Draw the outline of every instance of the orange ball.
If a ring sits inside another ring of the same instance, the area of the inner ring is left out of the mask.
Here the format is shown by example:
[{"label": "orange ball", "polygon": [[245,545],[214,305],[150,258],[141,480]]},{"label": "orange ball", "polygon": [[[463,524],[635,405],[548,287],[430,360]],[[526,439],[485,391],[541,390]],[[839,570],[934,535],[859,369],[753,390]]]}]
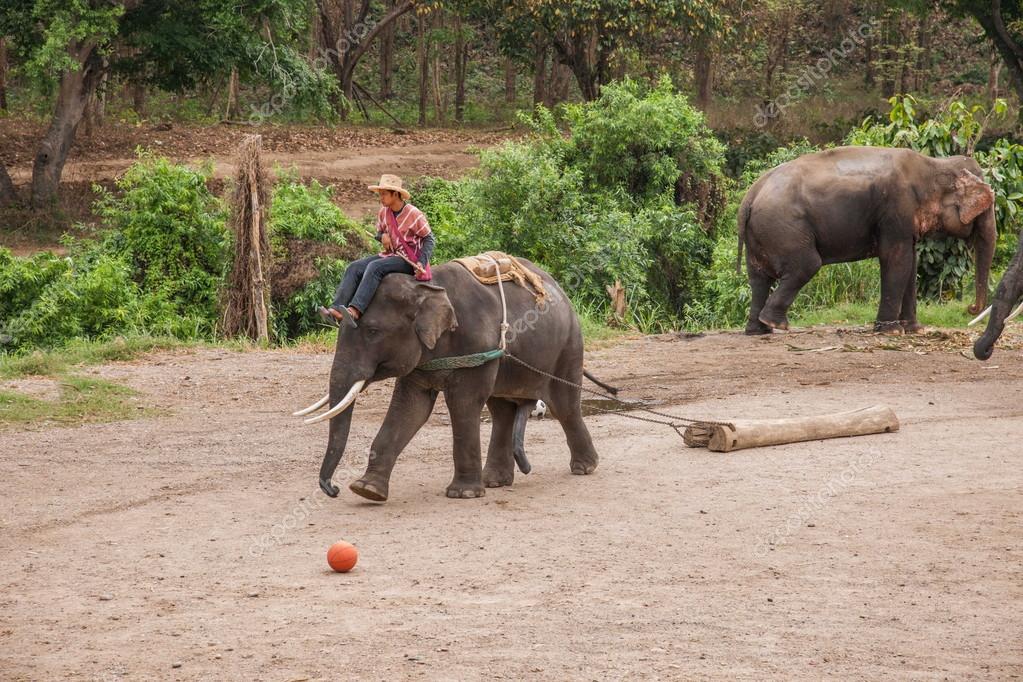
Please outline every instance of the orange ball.
[{"label": "orange ball", "polygon": [[355,546],[347,542],[342,541],[338,541],[329,548],[327,555],[327,559],[328,563],[333,570],[337,572],[348,572],[355,566],[358,560],[358,552]]}]

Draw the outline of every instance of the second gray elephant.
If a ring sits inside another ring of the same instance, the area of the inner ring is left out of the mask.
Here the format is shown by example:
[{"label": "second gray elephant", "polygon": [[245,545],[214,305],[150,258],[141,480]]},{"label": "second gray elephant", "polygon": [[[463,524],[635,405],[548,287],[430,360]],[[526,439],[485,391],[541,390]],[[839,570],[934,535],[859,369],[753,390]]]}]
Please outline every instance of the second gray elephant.
[{"label": "second gray elephant", "polygon": [[788,328],[787,312],[799,291],[823,265],[879,257],[881,274],[881,299],[874,328],[884,331],[919,331],[916,310],[916,241],[929,235],[945,235],[972,240],[976,264],[976,301],[970,309],[974,315],[986,306],[989,272],[997,239],[992,194],[975,159],[963,156],[932,158],[908,149],[864,147],[842,147],[803,156],[764,173],[747,192],[738,212],[739,259],[744,246],[752,299],[746,333],[760,334]]}]

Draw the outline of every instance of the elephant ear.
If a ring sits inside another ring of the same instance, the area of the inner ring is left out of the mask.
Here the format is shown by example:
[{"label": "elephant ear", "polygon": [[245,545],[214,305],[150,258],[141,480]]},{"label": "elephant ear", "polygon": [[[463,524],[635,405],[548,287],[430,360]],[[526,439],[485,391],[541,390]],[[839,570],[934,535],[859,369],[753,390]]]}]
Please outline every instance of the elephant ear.
[{"label": "elephant ear", "polygon": [[448,297],[444,288],[420,282],[416,287],[416,296],[417,308],[415,316],[415,327],[417,334],[424,345],[429,349],[433,349],[441,335],[449,331],[453,331],[458,325],[454,309]]},{"label": "elephant ear", "polygon": [[960,222],[964,225],[968,225],[989,208],[994,203],[994,193],[990,186],[977,176],[968,170],[962,170],[955,179],[955,200],[959,215]]}]

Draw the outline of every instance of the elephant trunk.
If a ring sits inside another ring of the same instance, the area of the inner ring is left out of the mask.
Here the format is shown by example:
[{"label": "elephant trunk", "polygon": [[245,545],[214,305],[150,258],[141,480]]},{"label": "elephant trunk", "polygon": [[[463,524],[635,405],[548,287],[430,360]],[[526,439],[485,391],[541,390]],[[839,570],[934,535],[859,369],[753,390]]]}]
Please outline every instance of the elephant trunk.
[{"label": "elephant trunk", "polygon": [[[329,497],[336,497],[339,492],[339,488],[333,484],[331,479],[345,452],[350,431],[354,407],[353,403],[346,409],[330,418],[327,448],[322,461],[319,476],[319,486]],[[345,400],[354,388],[356,394],[364,382],[340,382],[331,381],[330,396],[330,405],[336,405]]]},{"label": "elephant trunk", "polygon": [[969,309],[970,314],[976,315],[987,306],[989,279],[991,266],[994,255],[997,236],[993,204],[977,219],[974,234],[975,261],[976,267],[976,279],[975,302]]},{"label": "elephant trunk", "polygon": [[992,354],[994,345],[1004,329],[1005,321],[1012,308],[1023,294],[1023,240],[997,288],[987,326],[984,332],[974,345],[974,356],[981,360],[987,360]]}]

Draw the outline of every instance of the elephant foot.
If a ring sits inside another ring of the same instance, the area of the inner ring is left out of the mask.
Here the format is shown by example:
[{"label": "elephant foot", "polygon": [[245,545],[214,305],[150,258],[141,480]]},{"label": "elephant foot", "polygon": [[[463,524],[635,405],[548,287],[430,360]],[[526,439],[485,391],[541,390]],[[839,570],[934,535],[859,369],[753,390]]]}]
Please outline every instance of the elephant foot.
[{"label": "elephant foot", "polygon": [[485,489],[482,483],[477,482],[473,483],[467,482],[462,482],[455,480],[446,488],[446,496],[449,498],[473,499],[485,496]]},{"label": "elephant foot", "polygon": [[319,481],[319,486],[324,493],[330,497],[336,497],[339,493],[339,488],[333,484],[330,479],[321,479]]},{"label": "elephant foot", "polygon": [[483,473],[483,485],[488,488],[493,488],[513,485],[514,477],[514,469],[504,470],[492,469],[484,468]]},{"label": "elephant foot", "polygon": [[590,455],[577,457],[573,456],[570,462],[570,469],[572,474],[577,475],[588,475],[593,473],[597,467],[598,463],[598,458],[595,452]]},{"label": "elephant foot", "polygon": [[359,479],[349,485],[349,489],[356,494],[366,499],[377,502],[385,502],[388,498],[388,489],[386,485],[382,485],[372,483],[364,479]]},{"label": "elephant foot", "polygon": [[757,320],[755,321],[749,321],[746,326],[745,331],[745,335],[762,335],[771,334],[773,330],[771,327]]},{"label": "elephant foot", "polygon": [[875,321],[874,326],[874,332],[895,336],[903,335],[905,331],[900,321],[895,320],[893,321]]},{"label": "elephant foot", "polygon": [[916,321],[911,321],[901,320],[900,323],[905,333],[912,334],[916,334],[924,332],[926,328],[923,325]]},{"label": "elephant foot", "polygon": [[782,315],[775,317],[762,312],[758,318],[760,323],[772,329],[776,329],[786,331],[789,329],[789,323],[786,316]]}]

